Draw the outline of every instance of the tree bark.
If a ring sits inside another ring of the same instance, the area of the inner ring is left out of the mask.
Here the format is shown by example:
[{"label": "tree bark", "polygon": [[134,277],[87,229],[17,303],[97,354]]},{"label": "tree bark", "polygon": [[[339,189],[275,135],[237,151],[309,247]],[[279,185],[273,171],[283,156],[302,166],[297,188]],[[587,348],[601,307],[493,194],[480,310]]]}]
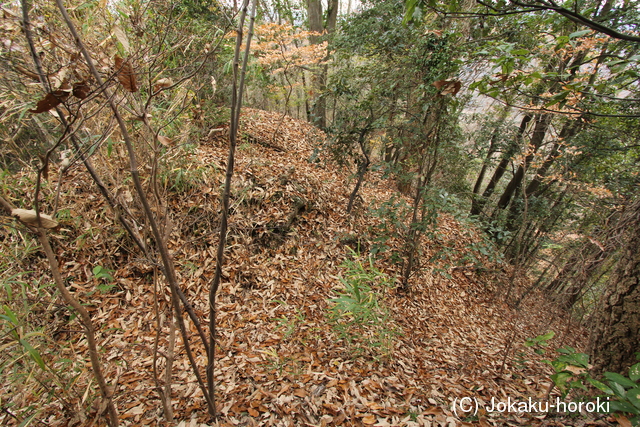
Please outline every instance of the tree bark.
[{"label": "tree bark", "polygon": [[519,145],[529,123],[533,117],[531,114],[527,114],[522,119],[518,132],[518,136],[510,145],[506,152],[504,153],[500,162],[496,168],[493,175],[483,193],[481,198],[475,198],[472,206],[471,215],[479,215],[490,196],[492,195],[497,185],[506,171],[512,156]]},{"label": "tree bark", "polygon": [[519,167],[512,179],[508,184],[498,202],[498,209],[501,210],[507,207],[516,191],[520,186],[530,163],[533,159],[534,155],[544,140],[548,128],[551,122],[551,115],[542,115],[537,118],[530,144],[531,148],[531,153],[527,155],[523,163]]},{"label": "tree bark", "polygon": [[[329,34],[333,33],[336,27],[339,4],[339,0],[329,0],[327,11],[327,20],[323,23],[323,13],[321,0],[307,0],[307,7],[309,30],[321,34],[325,32]],[[326,98],[322,95],[326,88],[328,69],[328,65],[321,65],[313,79],[313,84],[314,100],[311,114],[312,122],[320,128],[326,128]],[[319,35],[309,36],[310,43],[315,44],[320,43],[323,37]]]},{"label": "tree bark", "polygon": [[327,11],[327,20],[325,25],[325,29],[326,29],[328,33],[332,33],[335,30],[337,22],[337,18],[339,7],[339,0],[329,0]]},{"label": "tree bark", "polygon": [[592,331],[590,337],[589,349],[594,371],[598,372],[609,371],[626,375],[630,366],[636,363],[635,353],[639,351],[640,335],[640,289],[638,285],[640,278],[640,201],[636,201],[629,210],[630,219],[628,230],[628,238],[620,258],[611,276],[594,317]]},{"label": "tree bark", "polygon": [[[315,32],[322,33],[324,29],[322,21],[322,4],[321,0],[307,0],[307,9],[309,30]],[[316,35],[309,37],[311,43],[315,44],[319,42],[320,36]]]},{"label": "tree bark", "polygon": [[355,186],[350,196],[348,203],[347,209],[347,213],[351,213],[355,200],[369,167],[370,163],[369,150],[366,143],[365,138],[369,131],[369,127],[367,126],[361,130],[359,135],[358,142],[360,148],[362,153],[362,157],[359,164],[357,181]]}]

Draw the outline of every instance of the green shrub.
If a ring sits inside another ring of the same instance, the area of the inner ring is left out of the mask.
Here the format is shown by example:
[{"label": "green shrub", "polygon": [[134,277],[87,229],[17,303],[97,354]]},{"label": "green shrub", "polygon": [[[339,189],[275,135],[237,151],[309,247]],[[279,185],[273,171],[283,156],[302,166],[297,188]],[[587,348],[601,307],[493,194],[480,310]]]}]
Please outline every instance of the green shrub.
[{"label": "green shrub", "polygon": [[348,345],[356,354],[369,353],[375,358],[390,356],[393,350],[393,339],[397,332],[391,325],[391,317],[388,310],[380,300],[385,289],[391,286],[391,281],[389,277],[374,266],[373,260],[370,256],[364,263],[359,254],[351,250],[352,259],[347,259],[342,265],[346,273],[340,280],[344,288],[337,291],[337,296],[329,300],[328,317],[335,331]]},{"label": "green shrub", "polygon": [[[566,346],[557,350],[560,355],[554,359],[544,361],[552,366],[555,372],[550,378],[558,389],[563,399],[572,392],[580,399],[593,398],[591,391],[595,388],[601,393],[599,397],[611,399],[608,406],[610,413],[623,413],[632,416],[629,420],[633,426],[640,426],[640,362],[630,367],[628,376],[605,371],[603,380],[594,379],[590,373],[589,356],[584,353],[580,353],[570,346]],[[537,351],[547,345],[547,341],[553,337],[553,332],[532,339],[528,339],[525,345],[538,347]],[[640,353],[636,353],[639,360]]]}]

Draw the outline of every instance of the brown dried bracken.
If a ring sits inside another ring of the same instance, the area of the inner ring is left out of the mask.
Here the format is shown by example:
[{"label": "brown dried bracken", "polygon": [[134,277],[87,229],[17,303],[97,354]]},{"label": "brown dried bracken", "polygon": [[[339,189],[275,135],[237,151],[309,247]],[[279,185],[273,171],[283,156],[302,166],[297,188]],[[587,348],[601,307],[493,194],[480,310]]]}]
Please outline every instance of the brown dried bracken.
[{"label": "brown dried bracken", "polygon": [[154,85],[154,91],[156,91],[156,92],[161,89],[170,87],[171,86],[175,84],[171,78],[162,78],[158,80],[157,80]]}]

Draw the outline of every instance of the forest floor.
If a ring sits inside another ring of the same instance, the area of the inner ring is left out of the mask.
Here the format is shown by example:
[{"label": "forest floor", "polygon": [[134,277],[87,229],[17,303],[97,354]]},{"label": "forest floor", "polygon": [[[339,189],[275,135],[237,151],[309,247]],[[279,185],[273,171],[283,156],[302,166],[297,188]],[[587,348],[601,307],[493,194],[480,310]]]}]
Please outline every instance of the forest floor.
[{"label": "forest floor", "polygon": [[[233,183],[228,248],[217,305],[218,339],[215,394],[221,426],[316,426],[605,425],[611,420],[579,417],[571,419],[562,414],[489,412],[493,401],[546,400],[552,369],[524,341],[553,330],[557,333],[549,348],[569,345],[583,349],[586,333],[538,293],[532,293],[516,311],[503,301],[509,286],[516,296],[529,284],[520,276],[510,285],[510,268],[479,257],[467,259],[479,237],[471,227],[447,215],[438,216],[436,241],[423,240],[421,259],[427,260],[444,247],[448,261],[434,266],[422,261],[407,293],[397,290],[398,269],[390,254],[403,247],[396,235],[385,242],[390,249],[370,265],[368,256],[375,246],[376,229],[387,220],[369,213],[397,193],[393,182],[371,171],[352,215],[346,213],[346,203],[354,183],[349,170],[336,165],[318,148],[323,136],[305,123],[274,113],[245,109]],[[114,223],[111,213],[79,166],[64,179],[60,204],[68,217],[51,236],[67,284],[89,309],[97,329],[106,378],[118,384],[114,395],[122,425],[166,425],[153,377],[154,347],[158,346],[157,366],[162,384],[166,354],[174,354],[172,401],[175,420],[186,426],[208,425],[205,403],[179,337],[172,352],[169,345],[168,292],[153,265],[132,252],[132,245]],[[213,129],[208,140],[179,155],[165,177],[171,221],[170,242],[181,285],[205,325],[208,317],[208,291],[214,272],[220,207],[218,200],[227,157],[226,129]],[[62,399],[45,399],[41,384],[20,390],[8,379],[0,387],[4,406],[8,402],[39,406],[39,425],[103,425],[89,399],[98,393],[91,378],[87,356]],[[54,358],[75,359],[74,354],[87,355],[79,324],[69,321],[64,308],[51,303],[42,315],[44,332],[52,339],[38,351],[55,367]],[[354,276],[347,267],[349,261],[374,280],[370,297],[378,301],[374,317],[359,324],[346,314],[331,321],[331,299],[336,298]],[[33,278],[49,277],[44,257],[35,251],[23,260]],[[193,324],[189,323],[195,357],[204,374],[206,356]],[[466,415],[454,404],[467,397],[481,410]],[[104,279],[95,276],[94,266],[102,266],[114,278],[105,291]],[[10,425],[17,420],[0,413],[0,425]],[[126,174],[112,165],[112,172]],[[120,197],[129,197],[124,187]],[[156,313],[155,294],[160,302]]]}]

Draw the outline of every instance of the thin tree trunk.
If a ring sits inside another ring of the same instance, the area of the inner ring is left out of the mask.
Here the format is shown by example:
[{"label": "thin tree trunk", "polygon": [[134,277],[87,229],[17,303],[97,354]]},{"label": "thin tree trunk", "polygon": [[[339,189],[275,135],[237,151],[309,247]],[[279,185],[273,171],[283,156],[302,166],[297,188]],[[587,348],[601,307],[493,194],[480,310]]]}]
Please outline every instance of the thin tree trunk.
[{"label": "thin tree trunk", "polygon": [[536,176],[531,181],[528,185],[525,191],[528,196],[533,196],[537,191],[552,165],[553,165],[558,157],[560,146],[577,133],[582,123],[578,121],[567,121],[564,125],[552,149],[541,166],[536,172]]},{"label": "thin tree trunk", "polygon": [[362,158],[358,170],[358,175],[356,184],[350,196],[348,203],[347,209],[347,213],[351,213],[355,199],[370,165],[370,159],[368,150],[366,146],[365,139],[369,129],[370,128],[366,127],[361,130],[359,136],[358,141],[362,154]]},{"label": "thin tree trunk", "polygon": [[433,149],[431,154],[423,152],[419,170],[420,173],[423,178],[419,178],[416,191],[414,198],[412,218],[409,229],[405,252],[406,263],[404,265],[401,284],[403,290],[408,291],[410,278],[415,268],[415,259],[421,233],[417,226],[424,221],[425,209],[424,205],[421,211],[420,220],[418,220],[418,213],[428,185],[430,185],[432,177],[438,163],[438,152],[440,144],[440,117],[441,113],[445,108],[444,99],[438,106],[434,115],[434,123],[427,135],[427,140],[429,139],[429,135],[433,135],[433,144],[426,144],[424,151],[431,145],[433,145]]},{"label": "thin tree trunk", "polygon": [[[311,79],[312,89],[313,93],[311,111],[311,122],[321,128],[326,124],[324,116],[325,109],[324,98],[320,96],[323,90],[322,79],[322,70],[315,72]],[[320,34],[325,30],[322,23],[322,4],[321,0],[307,0],[307,10],[309,30]],[[321,35],[311,35],[309,39],[310,44],[316,44],[320,42]]]},{"label": "thin tree trunk", "polygon": [[419,238],[419,234],[417,229],[418,221],[418,213],[424,192],[426,179],[420,179],[418,184],[414,198],[412,218],[410,225],[409,233],[407,239],[407,245],[405,250],[406,254],[406,261],[404,265],[401,284],[403,291],[409,291],[409,281],[414,268],[417,246],[417,242]]},{"label": "thin tree trunk", "polygon": [[511,200],[517,189],[520,188],[521,184],[529,165],[533,159],[534,155],[544,140],[548,128],[551,122],[551,115],[542,115],[537,118],[531,141],[529,145],[531,148],[531,153],[526,156],[522,164],[520,164],[516,172],[508,184],[498,202],[497,205],[498,210],[502,210],[506,208]]},{"label": "thin tree trunk", "polygon": [[[307,0],[307,8],[309,28],[312,32],[332,34],[336,26],[339,7],[339,0],[329,0],[327,11],[327,20],[323,24],[323,13],[321,0]],[[312,120],[315,125],[322,129],[326,127],[326,97],[323,95],[326,89],[327,78],[328,74],[328,67],[326,64],[321,66],[312,82],[313,86],[315,100],[312,107]],[[319,43],[323,37],[322,35],[309,36],[310,43],[315,44]]]},{"label": "thin tree trunk", "polygon": [[505,172],[511,160],[511,158],[521,144],[521,142],[528,125],[533,117],[531,114],[527,114],[522,118],[518,133],[517,138],[512,141],[495,170],[493,175],[480,198],[475,198],[476,203],[472,205],[471,215],[479,215],[487,201],[490,198]]},{"label": "thin tree trunk", "polygon": [[[491,136],[490,140],[490,144],[488,149],[480,171],[477,178],[474,186],[473,191],[474,196],[480,193],[480,188],[485,178],[486,172],[491,160],[491,158],[496,151],[496,145],[498,140],[500,128],[500,124],[505,120],[508,114],[509,110],[508,108],[504,108],[498,120],[498,124],[495,128]],[[474,197],[474,203],[476,202],[476,198]]]},{"label": "thin tree trunk", "polygon": [[326,31],[330,34],[334,31],[336,27],[337,19],[339,8],[339,0],[329,0],[327,11],[327,19],[325,27]]},{"label": "thin tree trunk", "polygon": [[210,286],[209,295],[209,321],[210,331],[208,352],[207,381],[208,389],[211,396],[212,406],[209,412],[214,420],[217,415],[215,404],[215,389],[214,372],[216,337],[216,296],[221,281],[228,222],[231,180],[233,176],[237,138],[245,77],[254,25],[257,0],[253,0],[250,16],[250,21],[242,64],[242,68],[240,70],[240,51],[243,40],[243,33],[244,22],[249,4],[249,0],[244,0],[241,16],[237,31],[233,68],[234,76],[233,84],[229,141],[229,150],[223,192],[221,198],[222,207],[220,225],[219,240],[216,255],[216,267],[214,277]]},{"label": "thin tree trunk", "polygon": [[[69,291],[66,287],[62,276],[60,273],[60,267],[57,259],[49,241],[46,229],[42,228],[38,228],[26,225],[37,237],[47,258],[56,287],[66,303],[70,306],[78,313],[80,322],[84,329],[84,334],[87,342],[92,371],[98,385],[102,398],[107,402],[106,407],[108,411],[108,421],[110,426],[118,426],[118,418],[116,409],[113,402],[114,386],[109,386],[102,372],[98,349],[95,337],[95,332],[91,318],[87,310]],[[14,206],[0,195],[0,205],[10,216]]]},{"label": "thin tree trunk", "polygon": [[115,385],[108,386],[105,378],[102,372],[94,330],[90,315],[83,305],[74,298],[66,288],[62,277],[60,273],[59,264],[51,247],[46,232],[43,228],[38,228],[36,234],[43,248],[50,265],[56,286],[66,303],[70,305],[79,315],[82,324],[85,330],[92,369],[100,390],[102,398],[106,400],[108,413],[109,424],[114,427],[119,425],[118,416],[113,400],[114,389]]}]

